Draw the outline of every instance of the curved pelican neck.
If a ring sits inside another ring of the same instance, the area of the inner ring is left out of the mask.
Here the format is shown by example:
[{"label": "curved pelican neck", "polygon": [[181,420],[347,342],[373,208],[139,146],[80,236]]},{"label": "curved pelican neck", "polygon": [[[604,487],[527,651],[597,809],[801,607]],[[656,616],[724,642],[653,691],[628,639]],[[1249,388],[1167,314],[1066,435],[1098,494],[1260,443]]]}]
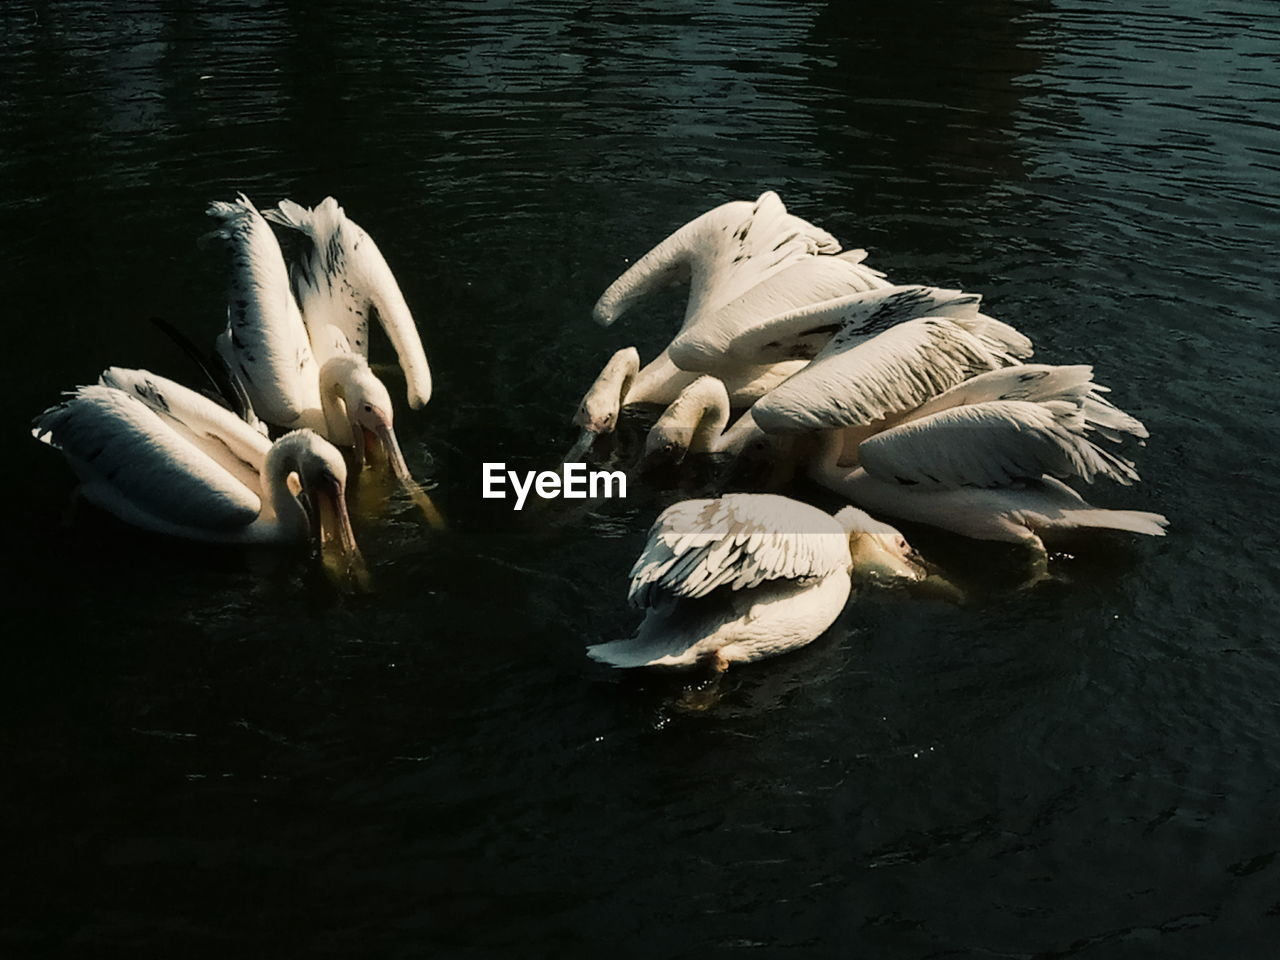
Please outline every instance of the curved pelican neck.
[{"label": "curved pelican neck", "polygon": [[721,452],[723,445],[723,436],[730,417],[729,399],[723,385],[714,379],[704,383],[698,382],[687,389],[678,402],[684,401],[690,404],[693,424],[688,453],[697,454]]},{"label": "curved pelican neck", "polygon": [[630,348],[618,351],[602,371],[598,381],[601,390],[610,395],[616,392],[618,409],[625,405],[634,385],[640,369],[638,353]]},{"label": "curved pelican neck", "polygon": [[297,482],[295,457],[278,442],[268,454],[261,471],[261,481],[264,501],[264,510],[259,522],[267,521],[268,512],[274,519],[273,525],[279,530],[282,539],[305,539],[310,535],[311,521],[305,508],[290,484],[290,478]]},{"label": "curved pelican neck", "polygon": [[432,377],[419,332],[410,309],[390,267],[370,236],[362,230],[358,230],[358,238],[352,247],[353,267],[365,294],[394,349],[405,377],[408,400],[412,408],[419,409],[430,400],[433,388]]},{"label": "curved pelican neck", "polygon": [[352,370],[360,362],[350,355],[341,355],[328,360],[320,370],[320,398],[325,427],[324,436],[335,445],[348,446],[356,443],[349,419],[345,401],[345,386],[350,377]]},{"label": "curved pelican neck", "polygon": [[584,395],[572,421],[585,430],[584,437],[588,434],[593,435],[613,430],[639,366],[639,356],[635,348],[625,348],[616,352],[609,360]]},{"label": "curved pelican neck", "polygon": [[704,454],[718,452],[721,437],[729,418],[729,406],[727,394],[722,383],[711,376],[703,376],[684,389],[659,417],[646,440],[646,451],[662,449],[668,452],[678,450],[680,459],[689,454]]},{"label": "curved pelican neck", "polygon": [[609,326],[628,311],[632,305],[659,290],[690,278],[693,265],[693,244],[698,222],[695,220],[678,229],[636,261],[603,292],[593,309],[593,318],[602,325]]},{"label": "curved pelican neck", "polygon": [[728,395],[722,387],[717,390],[708,390],[698,396],[698,421],[694,426],[694,434],[690,438],[689,453],[718,453],[723,448],[724,430],[728,424]]},{"label": "curved pelican neck", "polygon": [[431,398],[433,387],[431,372],[418,331],[406,301],[394,279],[387,283],[378,285],[370,291],[370,300],[396,353],[405,377],[407,394],[410,406],[415,409],[423,407]]}]

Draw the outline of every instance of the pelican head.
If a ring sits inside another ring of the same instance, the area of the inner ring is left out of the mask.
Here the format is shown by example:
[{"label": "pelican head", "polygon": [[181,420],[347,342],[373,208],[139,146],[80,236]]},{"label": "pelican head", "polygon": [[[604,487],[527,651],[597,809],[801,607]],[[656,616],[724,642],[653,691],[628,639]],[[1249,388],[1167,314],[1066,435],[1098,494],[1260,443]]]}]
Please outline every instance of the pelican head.
[{"label": "pelican head", "polygon": [[658,419],[648,434],[641,468],[674,467],[680,465],[690,453],[703,454],[719,452],[725,426],[730,415],[728,394],[722,382],[714,376],[701,376],[684,388]]},{"label": "pelican head", "polygon": [[[394,431],[394,411],[388,389],[372,371],[363,357],[356,354],[342,354],[327,361],[321,371],[322,391],[325,395],[327,414],[332,434],[350,442],[353,448],[357,466],[363,466],[371,452],[380,447],[394,475],[403,483],[412,480]],[[345,413],[345,421],[340,426],[334,422],[338,417],[338,409]],[[341,400],[341,408],[334,407],[333,400]]]},{"label": "pelican head", "polygon": [[588,451],[598,436],[613,432],[617,425],[619,414],[640,366],[638,351],[633,346],[616,351],[582,399],[572,421],[581,428],[580,438],[565,459],[567,463],[575,461]]},{"label": "pelican head", "polygon": [[310,533],[323,551],[330,544],[334,545],[347,566],[361,562],[345,501],[347,474],[346,462],[334,446],[313,432],[305,429],[293,431],[276,441],[268,455],[268,464],[264,469],[284,474],[288,488],[305,510],[310,526]]},{"label": "pelican head", "polygon": [[923,581],[928,574],[917,553],[898,530],[891,526],[876,520],[860,509],[850,506],[836,513],[835,518],[848,533],[854,578],[864,577],[892,579],[899,578],[915,581]]},{"label": "pelican head", "polygon": [[646,437],[645,448],[640,463],[640,470],[649,471],[676,467],[683,463],[691,448],[693,429],[677,417],[670,416],[670,409],[654,425]]}]

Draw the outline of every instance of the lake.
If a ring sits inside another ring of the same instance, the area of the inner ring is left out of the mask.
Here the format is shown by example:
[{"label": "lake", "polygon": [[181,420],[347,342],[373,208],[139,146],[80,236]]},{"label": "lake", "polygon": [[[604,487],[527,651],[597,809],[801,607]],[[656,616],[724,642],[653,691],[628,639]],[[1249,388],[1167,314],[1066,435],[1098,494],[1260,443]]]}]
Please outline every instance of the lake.
[{"label": "lake", "polygon": [[[812,0],[681,2],[111,2],[11,0],[0,11],[0,268],[9,330],[7,664],[2,676],[5,846],[0,948],[5,956],[709,957],[1264,958],[1280,943],[1280,588],[1276,561],[1277,269],[1280,258],[1280,9],[1267,0],[858,4]],[[1137,457],[1143,483],[1090,491],[1097,504],[1167,513],[1168,538],[1075,541],[1053,558],[1054,581],[1018,593],[1013,549],[904,526],[914,542],[972,592],[964,607],[890,590],[860,592],[825,636],[796,654],[731,670],[710,707],[690,710],[680,680],[622,677],[587,659],[585,646],[629,634],[639,616],[625,604],[627,573],[654,516],[680,493],[643,487],[587,510],[560,500],[523,509],[481,497],[481,462],[552,468],[574,440],[573,407],[612,350],[631,345],[652,356],[677,328],[680,298],[658,300],[606,330],[589,320],[594,299],[634,258],[700,211],[769,189],[897,280],[982,292],[986,310],[1030,335],[1043,362],[1086,363],[1153,435]],[[198,371],[149,321],[162,316],[205,345],[225,323],[224,259],[206,242],[205,204],[243,191],[260,204],[335,196],[378,241],[415,313],[436,381],[429,406],[396,411],[401,444],[451,525],[433,535],[407,504],[362,483],[354,519],[375,583],[369,596],[342,595],[301,551],[216,549],[143,535],[84,505],[68,517],[71,471],[27,436],[29,418],[112,363],[198,382]]]}]

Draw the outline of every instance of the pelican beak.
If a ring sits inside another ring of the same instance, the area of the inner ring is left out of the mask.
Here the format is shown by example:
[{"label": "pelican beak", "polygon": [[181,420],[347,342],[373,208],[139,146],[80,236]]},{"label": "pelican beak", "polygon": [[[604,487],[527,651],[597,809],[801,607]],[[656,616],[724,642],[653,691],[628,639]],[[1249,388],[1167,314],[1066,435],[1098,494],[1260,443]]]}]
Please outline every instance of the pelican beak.
[{"label": "pelican beak", "polygon": [[366,565],[357,545],[346,504],[344,485],[336,478],[327,478],[318,489],[312,491],[313,514],[318,526],[317,533],[322,557],[327,568],[341,579],[363,589],[368,587],[368,575]]},{"label": "pelican beak", "polygon": [[910,578],[920,582],[928,576],[928,569],[923,558],[915,549],[911,549],[902,560],[904,568]]},{"label": "pelican beak", "polygon": [[902,552],[894,541],[898,538],[875,533],[862,533],[853,535],[850,544],[855,569],[858,574],[875,579],[904,579],[917,582],[924,580],[928,574],[914,550]]},{"label": "pelican beak", "polygon": [[429,526],[437,530],[444,530],[447,525],[442,515],[428,495],[412,476],[405,460],[391,424],[383,420],[374,432],[364,432],[366,448],[370,448],[375,444],[381,446],[389,467],[394,477],[422,512]]},{"label": "pelican beak", "polygon": [[579,439],[565,456],[563,462],[568,463],[581,462],[583,457],[592,447],[598,436],[598,431],[585,427],[581,432]]},{"label": "pelican beak", "polygon": [[360,422],[353,419],[350,424],[351,428],[353,461],[352,466],[355,473],[360,473],[369,462],[374,440]]},{"label": "pelican beak", "polygon": [[374,447],[380,447],[390,470],[400,484],[406,485],[414,483],[399,445],[392,424],[382,420],[374,431],[364,431],[364,446],[367,460]]},{"label": "pelican beak", "polygon": [[927,569],[927,564],[922,555],[915,548],[910,548],[907,553],[905,558],[907,563],[923,571]]}]

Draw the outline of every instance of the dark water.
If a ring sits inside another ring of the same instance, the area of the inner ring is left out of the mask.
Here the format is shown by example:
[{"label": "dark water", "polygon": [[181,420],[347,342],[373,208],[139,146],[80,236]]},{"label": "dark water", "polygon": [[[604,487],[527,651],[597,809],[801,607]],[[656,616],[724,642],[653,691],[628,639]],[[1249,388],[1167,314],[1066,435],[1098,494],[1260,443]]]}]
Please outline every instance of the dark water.
[{"label": "dark water", "polygon": [[[21,956],[703,957],[707,956],[1269,958],[1280,941],[1280,669],[1276,552],[1276,265],[1280,255],[1280,11],[1268,0],[1135,2],[659,3],[10,3],[0,8],[0,227],[8,368],[5,488],[10,535],[4,681],[0,955]],[[1150,425],[1141,487],[1098,491],[1105,505],[1163,510],[1173,523],[1166,541],[1094,543],[1054,562],[1063,579],[1023,595],[1000,589],[1007,550],[919,533],[934,555],[983,589],[967,609],[890,593],[861,596],[824,638],[798,654],[730,673],[722,699],[702,714],[678,709],[679,685],[624,681],[586,660],[584,646],[631,630],[624,575],[662,498],[643,492],[584,517],[555,507],[519,516],[479,495],[479,462],[550,463],[569,446],[572,405],[610,351],[633,342],[649,353],[670,337],[679,305],[658,304],[610,331],[589,324],[590,303],[631,258],[697,211],[769,188],[900,280],[965,286],[1030,335],[1047,362],[1092,362],[1118,402]],[[398,419],[411,465],[433,479],[453,532],[428,537],[407,507],[356,519],[379,588],[372,598],[340,598],[300,555],[199,548],[136,534],[87,510],[60,526],[72,479],[60,461],[23,436],[28,417],[111,362],[195,379],[189,364],[145,322],[156,314],[207,340],[222,322],[220,261],[199,243],[205,201],[240,190],[261,202],[337,195],[382,244],[418,317],[437,380],[431,406]]]}]

